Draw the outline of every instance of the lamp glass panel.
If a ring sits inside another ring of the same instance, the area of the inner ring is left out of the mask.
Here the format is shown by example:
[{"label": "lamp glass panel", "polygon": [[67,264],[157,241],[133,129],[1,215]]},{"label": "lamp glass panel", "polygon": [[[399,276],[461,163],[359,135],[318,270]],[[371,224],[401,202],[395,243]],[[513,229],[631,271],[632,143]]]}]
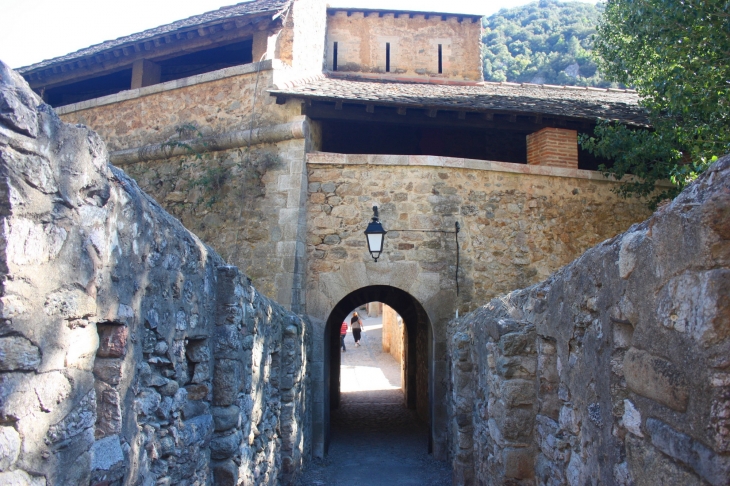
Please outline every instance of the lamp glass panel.
[{"label": "lamp glass panel", "polygon": [[383,240],[384,235],[380,233],[374,234],[367,234],[368,241],[369,251],[378,253],[382,252]]}]

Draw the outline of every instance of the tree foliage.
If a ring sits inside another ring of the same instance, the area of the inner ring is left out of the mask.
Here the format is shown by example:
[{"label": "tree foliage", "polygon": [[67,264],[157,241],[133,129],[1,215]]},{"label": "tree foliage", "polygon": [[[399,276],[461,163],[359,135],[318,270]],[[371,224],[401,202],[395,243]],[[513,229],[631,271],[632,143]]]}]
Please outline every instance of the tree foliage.
[{"label": "tree foliage", "polygon": [[503,9],[483,21],[484,28],[482,50],[485,80],[492,81],[531,82],[541,84],[593,86],[611,87],[611,83],[602,78],[591,55],[593,37],[603,7],[579,2],[564,3],[553,0],[542,0],[531,4],[507,10]]},{"label": "tree foliage", "polygon": [[598,57],[599,68],[610,80],[635,87],[640,97],[640,102],[647,110],[654,131],[636,131],[623,126],[606,123],[599,125],[595,137],[581,137],[582,146],[597,155],[615,160],[613,167],[603,169],[621,179],[627,174],[638,176],[639,180],[620,189],[626,195],[647,196],[653,191],[655,181],[668,178],[677,185],[674,189],[652,197],[655,204],[659,198],[674,195],[708,166],[717,156],[730,151],[730,0],[609,0],[598,28],[594,49]]}]

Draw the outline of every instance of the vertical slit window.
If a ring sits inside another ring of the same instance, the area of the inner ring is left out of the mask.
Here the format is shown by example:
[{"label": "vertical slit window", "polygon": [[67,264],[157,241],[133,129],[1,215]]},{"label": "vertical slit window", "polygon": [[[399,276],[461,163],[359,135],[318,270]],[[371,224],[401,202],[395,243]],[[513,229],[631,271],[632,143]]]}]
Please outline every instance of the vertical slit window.
[{"label": "vertical slit window", "polygon": [[334,42],[333,49],[333,62],[332,67],[333,71],[337,71],[338,69],[338,42]]},{"label": "vertical slit window", "polygon": [[442,44],[438,44],[438,73],[441,74],[443,73],[443,67],[442,60],[443,62]]},{"label": "vertical slit window", "polygon": [[386,57],[385,62],[386,60],[386,64],[385,68],[386,72],[390,72],[390,52],[391,54],[390,47],[390,43],[386,43]]}]

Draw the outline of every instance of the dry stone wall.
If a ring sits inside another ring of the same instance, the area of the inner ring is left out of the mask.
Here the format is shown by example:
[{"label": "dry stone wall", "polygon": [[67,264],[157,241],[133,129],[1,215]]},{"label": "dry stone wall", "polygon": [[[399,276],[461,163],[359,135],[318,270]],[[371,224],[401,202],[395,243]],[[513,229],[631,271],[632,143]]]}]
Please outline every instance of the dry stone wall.
[{"label": "dry stone wall", "polygon": [[730,157],[722,158],[671,203],[658,210],[650,219],[593,248],[540,284],[502,296],[449,325],[451,453],[455,469],[455,484],[559,484],[674,485],[730,485],[730,249]]},{"label": "dry stone wall", "polygon": [[107,164],[107,149],[98,135],[84,126],[64,124],[29,88],[21,78],[0,62],[0,191],[2,294],[0,298],[0,484],[64,485],[71,484],[286,484],[294,481],[309,450],[310,421],[307,417],[309,328],[306,322],[260,294],[247,279],[147,196],[127,174]]}]

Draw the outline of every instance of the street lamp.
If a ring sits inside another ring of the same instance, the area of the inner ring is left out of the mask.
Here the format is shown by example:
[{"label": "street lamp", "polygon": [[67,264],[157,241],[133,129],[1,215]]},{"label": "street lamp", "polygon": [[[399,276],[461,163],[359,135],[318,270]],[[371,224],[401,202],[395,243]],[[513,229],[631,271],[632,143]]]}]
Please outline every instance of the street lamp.
[{"label": "street lamp", "polygon": [[384,237],[387,232],[379,221],[378,210],[377,206],[373,206],[374,215],[365,232],[367,239],[368,248],[371,255],[377,263],[379,257],[383,250],[384,241]]}]

